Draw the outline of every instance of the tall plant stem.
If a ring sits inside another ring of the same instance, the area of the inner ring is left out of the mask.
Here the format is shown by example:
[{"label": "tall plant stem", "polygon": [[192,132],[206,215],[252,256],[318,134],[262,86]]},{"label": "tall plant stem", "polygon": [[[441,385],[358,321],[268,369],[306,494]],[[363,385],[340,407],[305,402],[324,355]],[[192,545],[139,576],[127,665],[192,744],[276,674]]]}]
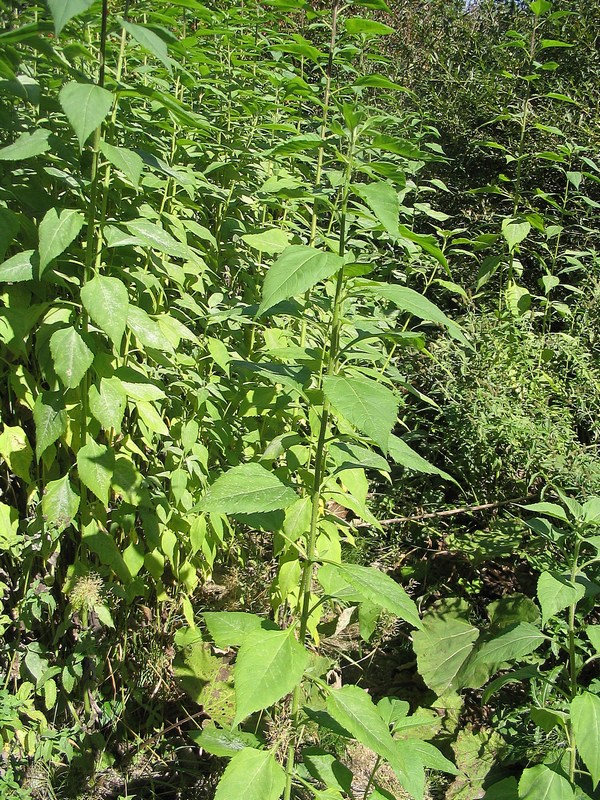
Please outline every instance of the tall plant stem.
[{"label": "tall plant stem", "polygon": [[[326,453],[326,441],[329,424],[330,410],[329,402],[325,399],[323,403],[314,462],[314,475],[311,490],[311,516],[305,560],[303,564],[298,604],[300,609],[299,640],[305,642],[310,614],[311,588],[315,559],[321,496],[327,458]],[[333,375],[336,369],[339,352],[339,345],[344,282],[343,266],[338,271],[333,302],[327,361],[326,375]],[[342,199],[340,213],[340,230],[338,240],[338,255],[344,256],[346,248],[346,224],[348,200],[355,144],[355,132],[352,131],[342,193]],[[286,783],[283,800],[290,800],[296,744],[295,736],[288,746],[286,769]],[[298,732],[301,695],[301,686],[297,685],[293,692],[291,712],[294,733]],[[322,373],[320,383],[322,388]]]},{"label": "tall plant stem", "polygon": [[[570,699],[572,700],[576,697],[578,688],[577,679],[576,646],[576,633],[575,629],[576,613],[576,603],[569,605],[568,620],[568,648],[569,670],[569,687]],[[569,721],[568,729],[569,749],[569,779],[573,784],[575,773],[577,752],[575,736],[571,721]],[[570,580],[571,584],[574,585],[579,569],[578,565],[581,542],[577,540],[574,547],[573,560],[571,569]]]}]

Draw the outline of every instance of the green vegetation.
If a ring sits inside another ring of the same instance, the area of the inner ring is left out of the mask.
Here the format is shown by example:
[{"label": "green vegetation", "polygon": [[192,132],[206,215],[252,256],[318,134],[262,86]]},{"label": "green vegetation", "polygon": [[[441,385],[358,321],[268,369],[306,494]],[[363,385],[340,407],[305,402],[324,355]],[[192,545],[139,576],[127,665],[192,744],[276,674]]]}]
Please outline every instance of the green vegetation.
[{"label": "green vegetation", "polygon": [[2,2],[0,44],[0,482],[0,799],[405,800],[594,800],[600,796],[600,342],[598,4],[506,0],[352,0],[326,5],[305,0],[170,0],[47,0],[47,4]]}]

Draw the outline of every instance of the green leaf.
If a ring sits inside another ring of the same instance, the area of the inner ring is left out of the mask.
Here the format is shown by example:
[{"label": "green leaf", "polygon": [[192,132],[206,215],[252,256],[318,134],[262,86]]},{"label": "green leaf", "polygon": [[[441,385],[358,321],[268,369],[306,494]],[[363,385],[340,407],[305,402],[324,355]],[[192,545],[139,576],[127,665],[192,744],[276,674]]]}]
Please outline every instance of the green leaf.
[{"label": "green leaf", "polygon": [[81,287],[81,300],[90,317],[108,336],[112,341],[117,349],[120,347],[122,337],[126,327],[129,304],[128,292],[126,286],[116,278],[97,275]]},{"label": "green leaf", "polygon": [[36,458],[39,460],[45,450],[65,433],[67,425],[67,416],[62,395],[57,392],[42,392],[36,399],[33,411],[33,416],[36,432]]},{"label": "green leaf", "polygon": [[257,234],[246,234],[241,236],[242,240],[251,247],[259,251],[271,254],[282,252],[289,246],[289,234],[281,229],[270,229]]},{"label": "green leaf", "polygon": [[585,587],[579,583],[572,584],[568,578],[559,574],[546,571],[540,574],[537,585],[537,595],[542,611],[542,625],[546,624],[549,618],[582,599],[585,593]]},{"label": "green leaf", "polygon": [[188,735],[197,746],[201,748],[206,752],[219,757],[231,757],[245,748],[259,746],[259,740],[254,734],[238,731],[229,731],[218,728],[213,724],[208,723],[200,730],[194,730],[188,731]]},{"label": "green leaf", "polygon": [[39,263],[37,251],[29,250],[18,254],[10,258],[0,265],[0,281],[11,283],[33,280],[34,268],[34,264]]},{"label": "green leaf", "polygon": [[109,500],[109,495],[115,462],[115,455],[114,450],[91,440],[77,452],[77,464],[80,480],[107,508]]},{"label": "green leaf", "polygon": [[389,26],[374,20],[358,17],[351,17],[346,20],[345,24],[346,32],[352,35],[359,35],[372,36],[387,35],[395,33],[395,29]]},{"label": "green leaf", "polygon": [[390,472],[390,467],[386,459],[379,455],[369,448],[349,442],[341,441],[336,441],[331,443],[329,449],[330,455],[338,470],[361,468],[378,470],[384,472]]},{"label": "green leaf", "polygon": [[421,628],[422,624],[415,604],[402,587],[390,577],[376,568],[351,564],[342,564],[338,565],[326,564],[322,569],[334,571],[352,587],[360,597],[370,602],[378,607],[386,610],[417,628]]},{"label": "green leaf", "polygon": [[591,774],[594,790],[600,780],[600,697],[590,692],[584,692],[572,700],[570,707],[571,721],[573,728],[578,754]]},{"label": "green leaf", "polygon": [[173,348],[166,338],[162,331],[158,322],[154,320],[142,309],[130,304],[127,313],[127,326],[134,334],[140,343],[146,347],[162,351],[172,352]]},{"label": "green leaf", "polygon": [[13,426],[5,425],[0,436],[0,454],[7,463],[12,473],[28,483],[31,481],[30,470],[33,459],[33,453],[25,432],[20,426]]},{"label": "green leaf", "polygon": [[141,218],[127,223],[127,228],[139,241],[143,245],[149,248],[157,250],[177,258],[187,258],[190,254],[189,248],[185,245],[178,241],[159,225],[148,220]]},{"label": "green leaf", "polygon": [[352,795],[352,788],[353,776],[350,770],[332,755],[321,749],[316,747],[305,747],[302,751],[302,762],[312,777],[324,784],[329,788],[344,792],[348,795]]},{"label": "green leaf", "polygon": [[167,44],[156,34],[151,30],[143,26],[119,19],[121,25],[142,47],[153,55],[158,59],[171,71],[173,61],[168,55]]},{"label": "green leaf", "polygon": [[136,152],[124,147],[118,147],[103,141],[100,144],[100,149],[103,154],[113,166],[121,172],[128,178],[135,188],[139,186],[139,181],[143,167],[143,159]]},{"label": "green leaf", "polygon": [[46,520],[47,524],[55,528],[57,533],[62,533],[69,525],[78,512],[80,500],[79,494],[73,488],[67,475],[58,480],[48,482],[45,488],[42,500],[42,512]]},{"label": "green leaf", "polygon": [[50,338],[50,349],[56,373],[66,388],[76,388],[79,384],[93,362],[94,356],[93,352],[89,349],[81,336],[73,327],[56,330]]},{"label": "green leaf", "polygon": [[271,622],[255,614],[244,612],[228,612],[206,612],[202,614],[209,633],[217,647],[224,648],[241,645],[249,634],[264,629],[268,629],[273,626]]},{"label": "green leaf", "polygon": [[440,248],[434,242],[431,237],[416,233],[403,225],[399,225],[399,232],[400,236],[418,245],[426,252],[433,256],[444,269],[450,275],[449,267],[446,258]]},{"label": "green leaf", "polygon": [[524,770],[521,776],[518,787],[519,795],[519,800],[574,800],[573,790],[567,779],[543,764],[539,764],[534,767]]},{"label": "green leaf", "polygon": [[145,424],[149,430],[161,436],[169,436],[169,430],[159,412],[154,404],[146,401],[139,401],[136,405],[136,409],[140,418]]},{"label": "green leaf", "polygon": [[325,396],[337,414],[344,418],[360,431],[368,436],[386,453],[388,449],[390,431],[396,425],[397,417],[398,399],[392,391],[376,381],[366,378],[348,378],[340,376],[326,376],[323,381],[323,388]]},{"label": "green leaf", "polygon": [[234,467],[219,478],[210,486],[198,505],[198,509],[210,512],[228,514],[240,514],[266,512],[286,508],[298,499],[293,489],[284,485],[274,474],[257,463],[253,462]]},{"label": "green leaf", "polygon": [[327,700],[327,711],[338,723],[363,745],[381,757],[387,760],[406,790],[415,798],[422,798],[425,778],[423,766],[418,757],[407,758],[403,752],[403,743],[392,738],[388,726],[383,720],[367,692],[357,686],[347,685],[340,689],[331,691]]},{"label": "green leaf", "polygon": [[59,94],[59,100],[65,114],[77,136],[79,144],[82,149],[89,137],[103,121],[112,109],[114,97],[110,91],[91,83],[87,84],[71,82],[63,87]]},{"label": "green leaf", "polygon": [[268,271],[263,284],[263,298],[257,313],[259,316],[278,303],[289,298],[303,294],[317,283],[334,275],[343,265],[344,259],[336,255],[303,245],[290,245],[285,250]]},{"label": "green leaf", "polygon": [[457,483],[450,475],[436,467],[421,456],[415,451],[405,442],[395,435],[391,434],[388,441],[388,451],[390,456],[394,462],[414,471],[427,474],[436,474],[446,480]]},{"label": "green leaf", "polygon": [[466,341],[459,326],[449,318],[433,303],[419,293],[407,287],[396,284],[385,284],[363,280],[359,280],[354,283],[358,293],[370,295],[392,303],[398,308],[420,319],[444,325],[453,337],[462,342]]},{"label": "green leaf", "polygon": [[32,133],[24,132],[10,145],[0,148],[0,160],[7,161],[14,161],[27,159],[42,154],[51,148],[48,141],[51,131],[39,128]]},{"label": "green leaf", "polygon": [[104,430],[114,429],[116,433],[121,433],[121,426],[127,402],[127,396],[122,383],[117,377],[113,376],[109,378],[101,378],[99,390],[95,385],[90,386],[88,397],[90,412],[101,425]]},{"label": "green leaf", "polygon": [[89,8],[93,4],[95,0],[47,0],[51,12],[53,17],[56,35],[59,35],[67,22],[74,17],[82,13]]},{"label": "green leaf", "polygon": [[252,713],[267,708],[292,691],[300,681],[309,661],[308,651],[296,640],[294,627],[281,631],[260,630],[250,633],[243,641],[237,656],[234,673],[234,679],[236,698],[236,717],[234,724],[239,723]]},{"label": "green leaf", "polygon": [[434,605],[422,619],[422,630],[412,633],[413,644],[417,659],[419,673],[428,687],[440,696],[449,691],[456,691],[461,688],[459,677],[461,669],[473,651],[475,642],[479,635],[479,630],[467,621],[468,609],[464,603],[446,601]]},{"label": "green leaf", "polygon": [[399,234],[399,219],[400,207],[398,194],[392,185],[385,181],[380,181],[367,184],[352,184],[352,190],[366,202],[384,228],[392,237],[397,238]]},{"label": "green leaf", "polygon": [[233,800],[233,798],[244,798],[244,800],[278,800],[285,787],[285,773],[270,751],[262,751],[250,748],[246,748],[232,757],[222,776],[217,788],[214,800]]},{"label": "green leaf", "polygon": [[526,622],[522,622],[511,627],[500,635],[482,645],[474,659],[473,664],[497,665],[505,661],[511,661],[522,657],[536,650],[545,640],[544,635],[533,624]]},{"label": "green leaf", "polygon": [[563,507],[557,504],[545,502],[540,502],[535,504],[523,505],[520,507],[535,514],[542,514],[556,518],[567,523],[568,517]]},{"label": "green leaf", "polygon": [[64,252],[71,243],[75,240],[84,224],[84,218],[78,211],[66,209],[59,212],[55,208],[51,208],[46,214],[39,227],[39,237],[40,275],[44,271],[50,262]]},{"label": "green leaf", "polygon": [[505,218],[502,223],[502,233],[509,247],[509,251],[513,252],[518,245],[527,237],[531,229],[530,223],[526,221],[514,218]]}]

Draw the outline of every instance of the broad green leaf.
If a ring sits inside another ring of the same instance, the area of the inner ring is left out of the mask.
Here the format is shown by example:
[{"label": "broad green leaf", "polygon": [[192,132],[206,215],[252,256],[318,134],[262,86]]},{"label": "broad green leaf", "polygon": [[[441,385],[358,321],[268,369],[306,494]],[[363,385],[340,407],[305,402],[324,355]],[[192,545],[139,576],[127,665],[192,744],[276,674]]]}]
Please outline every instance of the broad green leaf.
[{"label": "broad green leaf", "polygon": [[538,648],[544,641],[546,637],[533,625],[527,622],[521,622],[507,630],[498,636],[482,645],[474,659],[473,664],[497,665],[503,662],[517,659],[529,654]]},{"label": "broad green leaf", "polygon": [[286,137],[283,142],[273,147],[268,153],[268,156],[285,157],[316,148],[323,147],[325,143],[322,137],[318,134],[314,133],[312,134],[308,133],[303,135],[291,136]]},{"label": "broad green leaf", "polygon": [[104,430],[114,429],[116,433],[121,433],[121,426],[127,402],[127,396],[122,383],[116,376],[108,378],[101,378],[100,387],[90,386],[88,397],[90,412],[101,425]]},{"label": "broad green leaf", "polygon": [[510,252],[513,252],[518,245],[527,237],[531,229],[530,223],[526,221],[514,218],[505,218],[502,223],[502,234],[508,245]]},{"label": "broad green leaf", "polygon": [[364,377],[350,378],[339,376],[326,376],[323,381],[323,388],[325,396],[337,414],[344,418],[360,431],[368,436],[386,453],[388,449],[390,431],[396,425],[397,417],[398,399],[392,391],[380,383]]},{"label": "broad green leaf", "polygon": [[142,47],[153,55],[163,63],[170,72],[173,62],[168,53],[167,44],[158,35],[148,28],[143,26],[119,19],[121,25]]},{"label": "broad green leaf", "polygon": [[77,452],[77,464],[80,480],[104,505],[108,506],[110,489],[115,462],[115,452],[104,445],[100,445],[91,440]]},{"label": "broad green leaf", "polygon": [[218,728],[213,724],[205,724],[202,729],[188,731],[188,735],[197,746],[202,748],[206,752],[219,757],[231,757],[245,748],[250,747],[255,747],[259,745],[259,739],[251,733],[239,731],[229,731]]},{"label": "broad green leaf", "polygon": [[26,159],[42,154],[51,148],[48,141],[51,131],[39,128],[32,133],[23,133],[17,138],[13,144],[0,148],[0,160],[7,161],[14,161]]},{"label": "broad green leaf", "polygon": [[600,780],[600,696],[586,691],[574,698],[570,706],[570,716],[575,738],[578,753],[591,774],[594,790]]},{"label": "broad green leaf", "polygon": [[252,713],[267,708],[292,691],[300,681],[309,661],[308,651],[295,639],[295,629],[291,627],[286,630],[269,631],[263,630],[252,632],[245,637],[238,652],[234,672],[236,700],[236,717],[234,724],[239,723]]},{"label": "broad green leaf", "polygon": [[163,333],[158,322],[153,319],[142,309],[134,305],[129,304],[127,314],[127,326],[134,334],[140,343],[146,347],[162,351],[172,352],[174,349]]},{"label": "broad green leaf", "polygon": [[434,466],[406,444],[403,440],[396,436],[391,434],[388,441],[388,451],[390,456],[394,462],[414,471],[427,474],[436,474],[446,480],[457,483],[450,475]]},{"label": "broad green leaf", "polygon": [[[0,208],[0,260],[3,260],[7,250],[17,236],[21,227],[20,216],[6,208]],[[0,277],[0,281],[5,279]]]},{"label": "broad green leaf", "polygon": [[190,254],[189,248],[177,240],[156,223],[142,218],[127,223],[127,228],[142,245],[162,252],[177,258],[187,258]]},{"label": "broad green leaf", "polygon": [[25,432],[20,426],[13,426],[5,425],[0,436],[0,454],[7,463],[12,473],[28,483],[31,479],[30,472],[31,465],[33,461],[33,453]]},{"label": "broad green leaf", "polygon": [[334,275],[343,265],[344,259],[333,254],[303,245],[290,245],[285,250],[268,271],[263,284],[263,299],[256,314],[260,315],[278,303],[289,298],[301,295],[310,289],[317,283]]},{"label": "broad green leaf", "polygon": [[596,653],[600,653],[600,625],[596,624],[594,625],[587,625],[585,631],[586,634],[590,642],[595,649]]},{"label": "broad green leaf", "polygon": [[589,524],[592,523],[600,524],[600,497],[594,496],[586,501],[583,506],[583,513],[584,521]]},{"label": "broad green leaf", "polygon": [[410,90],[382,75],[373,74],[374,75],[363,76],[354,81],[354,86],[373,88],[380,88],[410,93]]},{"label": "broad green leaf", "polygon": [[267,230],[257,234],[246,234],[241,236],[242,240],[251,247],[262,252],[269,254],[278,253],[284,251],[289,245],[289,235],[286,231],[276,228]]},{"label": "broad green leaf", "polygon": [[409,758],[403,751],[403,743],[392,738],[388,726],[383,720],[367,692],[357,686],[347,685],[339,689],[331,691],[327,700],[327,711],[338,723],[363,745],[368,748],[388,762],[407,791],[415,798],[422,798],[425,780],[423,766],[418,757],[413,754]]},{"label": "broad green leaf", "polygon": [[416,606],[401,586],[390,577],[376,568],[351,564],[341,564],[339,565],[327,565],[328,569],[336,571],[356,592],[359,596],[369,601],[378,607],[386,610],[403,620],[418,628],[423,627]]},{"label": "broad green leaf", "polygon": [[209,633],[217,647],[224,648],[235,646],[240,646],[249,634],[258,631],[264,627],[268,627],[273,624],[258,615],[245,612],[206,612],[202,614]]},{"label": "broad green leaf", "polygon": [[232,677],[232,667],[223,659],[212,654],[211,646],[198,639],[189,643],[182,652],[177,655],[174,661],[174,672],[187,694],[199,705],[203,706],[206,713],[222,727],[231,728],[235,714],[235,701]]},{"label": "broad green leaf", "polygon": [[278,763],[270,751],[263,751],[250,748],[246,748],[232,757],[222,776],[217,788],[214,800],[233,800],[233,798],[242,798],[246,800],[278,800],[284,789],[286,780],[284,770]]},{"label": "broad green leaf", "polygon": [[398,308],[422,320],[441,324],[445,326],[453,337],[465,343],[464,337],[459,326],[449,318],[433,303],[419,293],[407,287],[396,284],[387,284],[360,280],[355,282],[355,290],[362,294],[367,294],[392,303]]},{"label": "broad green leaf", "polygon": [[537,585],[537,595],[542,611],[542,624],[545,625],[549,618],[553,616],[582,599],[585,593],[585,587],[579,583],[572,584],[568,578],[559,574],[546,571],[540,574]]},{"label": "broad green leaf", "polygon": [[55,31],[58,36],[67,22],[74,17],[82,13],[89,8],[93,4],[95,0],[47,0],[51,12],[54,20]]},{"label": "broad green leaf", "polygon": [[79,509],[80,496],[73,488],[67,475],[58,480],[47,482],[42,499],[42,512],[46,520],[47,524],[55,528],[57,533],[62,533],[70,524]]},{"label": "broad green leaf", "polygon": [[39,227],[39,239],[40,275],[44,271],[50,262],[63,253],[79,234],[84,224],[84,217],[78,211],[66,209],[59,212],[55,208],[51,208],[46,214]]},{"label": "broad green leaf", "polygon": [[36,432],[36,458],[39,460],[46,449],[65,433],[67,425],[67,416],[62,395],[57,392],[42,392],[36,399],[33,411],[33,416]]},{"label": "broad green leaf", "polygon": [[519,800],[574,800],[573,790],[567,779],[542,763],[534,767],[524,770],[521,776],[518,787],[519,795]]},{"label": "broad green leaf", "polygon": [[431,155],[423,152],[412,142],[408,140],[384,134],[377,134],[374,138],[372,147],[379,150],[390,152],[410,160],[431,158]]},{"label": "broad green leaf", "polygon": [[416,233],[403,225],[399,225],[399,235],[404,238],[416,244],[436,259],[449,275],[450,274],[449,267],[446,258],[440,248],[434,242],[431,237]]},{"label": "broad green leaf", "polygon": [[62,108],[78,138],[79,144],[82,149],[89,137],[104,120],[111,110],[114,98],[111,92],[94,84],[71,82],[63,87],[58,95]]},{"label": "broad green leaf", "polygon": [[297,365],[291,365],[267,362],[257,363],[245,361],[231,361],[231,367],[235,369],[253,373],[264,377],[272,383],[277,384],[281,384],[302,393],[303,386],[307,384],[311,377],[311,373],[308,368]]},{"label": "broad green leaf", "polygon": [[117,349],[120,347],[122,337],[126,327],[129,303],[128,292],[126,286],[116,278],[97,275],[81,287],[81,300],[92,321],[106,333],[112,341]]},{"label": "broad green leaf", "polygon": [[94,354],[88,347],[79,333],[72,327],[55,330],[50,339],[50,349],[56,373],[66,388],[76,388],[81,381],[93,362]]},{"label": "broad green leaf", "polygon": [[399,219],[400,207],[398,194],[392,185],[385,181],[380,181],[367,184],[352,184],[352,190],[366,202],[384,228],[392,237],[397,238],[399,234]]},{"label": "broad green leaf", "polygon": [[479,635],[479,630],[469,623],[467,617],[468,609],[460,604],[454,606],[443,602],[435,605],[422,619],[422,630],[414,632],[412,636],[414,649],[416,654],[419,672],[427,686],[440,696],[449,691],[456,691],[461,688],[458,676],[463,666],[473,651],[475,642]]},{"label": "broad green leaf", "polygon": [[118,147],[102,141],[100,145],[100,149],[103,154],[113,166],[121,172],[128,178],[136,189],[138,186],[143,167],[143,160],[136,152],[124,147]]},{"label": "broad green leaf", "polygon": [[557,504],[546,502],[540,502],[533,504],[520,506],[525,510],[538,514],[542,514],[556,518],[567,523],[568,517],[563,507]]},{"label": "broad green leaf", "polygon": [[330,455],[338,470],[361,468],[378,470],[384,472],[390,472],[390,467],[387,460],[369,448],[349,442],[341,441],[335,441],[330,445],[329,450]]},{"label": "broad green leaf", "polygon": [[350,794],[352,793],[352,788],[353,776],[351,771],[331,754],[317,747],[305,747],[302,751],[302,762],[312,776],[317,780],[323,783],[326,787]]},{"label": "broad green leaf", "polygon": [[345,27],[348,34],[355,35],[376,36],[383,35],[387,35],[395,33],[394,28],[374,20],[358,17],[351,17],[345,20]]},{"label": "broad green leaf", "polygon": [[29,250],[18,254],[10,258],[0,265],[0,281],[12,283],[25,281],[33,279],[34,269],[34,264],[39,261],[37,251]]},{"label": "broad green leaf", "polygon": [[169,436],[169,430],[157,409],[152,403],[144,401],[137,401],[136,408],[138,414],[149,430],[161,436]]},{"label": "broad green leaf", "polygon": [[272,473],[256,462],[236,466],[224,474],[213,483],[201,499],[198,508],[204,511],[227,514],[245,514],[271,511],[286,508],[297,500],[297,495],[292,488],[286,486]]}]

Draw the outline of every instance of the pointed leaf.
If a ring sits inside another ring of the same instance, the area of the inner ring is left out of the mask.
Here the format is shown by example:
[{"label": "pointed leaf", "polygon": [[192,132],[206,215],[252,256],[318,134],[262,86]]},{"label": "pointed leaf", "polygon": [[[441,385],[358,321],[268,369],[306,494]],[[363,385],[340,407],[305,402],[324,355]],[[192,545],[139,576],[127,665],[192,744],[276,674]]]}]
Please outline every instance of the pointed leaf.
[{"label": "pointed leaf", "polygon": [[233,798],[244,798],[244,800],[278,800],[284,789],[286,780],[284,771],[270,751],[264,751],[246,748],[232,757],[222,776],[217,788],[214,800],[233,800]]},{"label": "pointed leaf", "polygon": [[296,639],[293,627],[282,631],[261,630],[249,633],[242,643],[237,656],[234,673],[236,698],[236,718],[234,724],[241,722],[253,712],[267,708],[292,691],[300,681],[307,666],[309,658],[308,652]]},{"label": "pointed leaf", "polygon": [[139,182],[143,167],[143,159],[136,152],[126,148],[112,145],[102,140],[100,145],[100,149],[103,154],[113,166],[125,175],[137,189]]},{"label": "pointed leaf", "polygon": [[336,412],[363,433],[370,437],[383,451],[387,452],[390,432],[397,422],[398,399],[393,392],[378,382],[365,378],[349,378],[338,376],[326,376],[323,381],[323,388],[325,396]]},{"label": "pointed leaf", "polygon": [[12,473],[28,483],[31,478],[30,473],[30,469],[33,459],[33,453],[25,432],[20,426],[13,426],[5,425],[0,436],[0,454],[7,463]]},{"label": "pointed leaf", "polygon": [[574,800],[574,793],[567,779],[542,763],[534,767],[524,770],[521,776],[518,787],[519,795],[519,800]]},{"label": "pointed leaf", "polygon": [[505,218],[502,223],[502,233],[508,245],[511,252],[527,237],[531,229],[531,226],[529,222],[523,220],[512,218]]},{"label": "pointed leaf", "polygon": [[394,462],[414,471],[429,474],[436,474],[444,479],[457,483],[452,477],[429,462],[412,449],[408,444],[398,437],[392,434],[389,438],[388,450],[390,456]]},{"label": "pointed leaf", "polygon": [[84,223],[84,218],[78,211],[66,209],[59,212],[55,208],[51,208],[46,214],[39,227],[39,237],[40,275],[51,261],[63,253],[79,234]]},{"label": "pointed leaf", "polygon": [[274,474],[257,463],[252,462],[235,467],[224,474],[213,483],[200,501],[199,510],[228,514],[266,512],[286,508],[297,500],[297,496],[293,489],[284,485]]},{"label": "pointed leaf", "polygon": [[542,611],[542,621],[543,625],[553,616],[582,599],[585,593],[585,587],[579,583],[572,584],[568,578],[559,574],[547,572],[540,573],[537,586],[537,595]]},{"label": "pointed leaf", "polygon": [[173,61],[168,55],[167,44],[156,34],[151,30],[143,26],[120,19],[119,21],[122,27],[146,50],[157,58],[171,71]]},{"label": "pointed leaf", "polygon": [[115,462],[115,454],[113,450],[92,440],[79,450],[77,454],[77,464],[80,480],[104,505],[108,506],[110,489]]},{"label": "pointed leaf", "polygon": [[85,145],[86,141],[93,132],[103,121],[112,109],[114,97],[111,92],[94,84],[87,84],[71,82],[64,86],[60,92],[59,99],[64,112],[77,136],[81,149]]},{"label": "pointed leaf", "polygon": [[187,258],[190,254],[188,247],[177,240],[159,225],[148,220],[141,218],[127,223],[127,228],[142,245],[162,252],[177,258]]},{"label": "pointed leaf", "polygon": [[33,280],[34,264],[38,259],[37,251],[29,250],[18,254],[8,259],[0,265],[0,281],[12,283]]},{"label": "pointed leaf", "polygon": [[278,253],[284,251],[289,245],[289,235],[286,231],[276,228],[271,229],[255,234],[248,234],[241,236],[242,240],[251,247],[262,252],[269,254]]},{"label": "pointed leaf", "polygon": [[546,637],[534,626],[526,621],[511,627],[500,635],[482,645],[472,664],[496,665],[505,661],[509,661],[520,658],[534,651],[544,642]]},{"label": "pointed leaf", "polygon": [[98,275],[84,285],[81,290],[81,300],[90,317],[110,338],[118,350],[126,326],[129,304],[128,291],[124,284],[118,279]]},{"label": "pointed leaf", "polygon": [[42,392],[36,399],[33,411],[33,415],[36,431],[36,458],[39,460],[45,450],[65,433],[67,425],[67,416],[63,399],[60,393],[48,392]]},{"label": "pointed leaf", "polygon": [[345,24],[346,30],[349,34],[371,36],[387,35],[395,33],[394,28],[374,20],[358,17],[352,17],[347,19]]},{"label": "pointed leaf", "polygon": [[42,512],[46,520],[47,524],[55,528],[57,533],[62,533],[70,524],[79,509],[80,496],[73,488],[67,475],[58,480],[47,483],[42,500]]},{"label": "pointed leaf", "polygon": [[278,303],[289,298],[303,294],[317,283],[334,275],[343,265],[344,259],[336,255],[303,245],[290,245],[285,250],[268,271],[263,284],[263,298],[257,313],[259,316]]},{"label": "pointed leaf", "polygon": [[578,753],[591,774],[594,790],[600,780],[600,697],[590,692],[583,692],[582,694],[574,698],[570,705],[571,719]]},{"label": "pointed leaf", "polygon": [[31,133],[26,132],[21,134],[13,143],[0,149],[0,160],[6,161],[11,160],[13,161],[27,159],[42,154],[51,148],[48,141],[51,131],[40,128]]},{"label": "pointed leaf", "polygon": [[75,16],[82,13],[92,5],[95,0],[48,0],[48,4],[54,20],[55,31],[58,36],[66,23]]},{"label": "pointed leaf", "polygon": [[99,389],[92,385],[89,390],[88,399],[90,412],[100,423],[104,430],[114,429],[116,433],[120,433],[121,425],[127,402],[127,396],[122,383],[116,376],[108,378],[101,378]]},{"label": "pointed leaf", "polygon": [[50,349],[56,374],[67,388],[77,388],[93,361],[94,355],[75,328],[70,327],[55,331],[50,338]]},{"label": "pointed leaf", "polygon": [[395,238],[399,235],[399,229],[398,224],[400,209],[398,194],[392,185],[384,181],[380,181],[368,184],[354,184],[352,188],[367,204],[388,233]]}]

